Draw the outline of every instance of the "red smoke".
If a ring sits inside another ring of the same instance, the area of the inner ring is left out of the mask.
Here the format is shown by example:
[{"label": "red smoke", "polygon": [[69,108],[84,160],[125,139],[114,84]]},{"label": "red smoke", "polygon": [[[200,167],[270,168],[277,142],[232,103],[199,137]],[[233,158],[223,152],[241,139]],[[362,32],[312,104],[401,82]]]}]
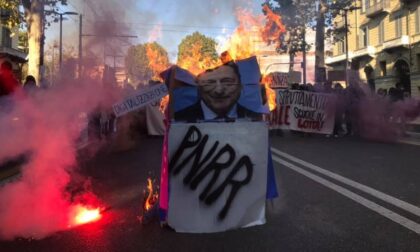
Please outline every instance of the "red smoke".
[{"label": "red smoke", "polygon": [[[56,231],[66,229],[72,221],[73,208],[80,202],[72,202],[70,195],[66,190],[70,180],[70,174],[77,169],[76,154],[76,141],[80,134],[80,113],[91,113],[100,104],[107,106],[111,105],[118,97],[109,94],[109,90],[91,81],[62,84],[46,90],[37,90],[30,94],[26,94],[23,90],[19,90],[10,98],[12,105],[0,111],[0,136],[2,147],[0,151],[0,163],[7,159],[12,158],[25,152],[30,153],[28,162],[23,166],[21,178],[17,181],[0,188],[0,239],[12,239],[16,237],[25,237],[42,238]],[[0,101],[4,104],[5,98]],[[107,96],[107,100],[102,99]]]}]

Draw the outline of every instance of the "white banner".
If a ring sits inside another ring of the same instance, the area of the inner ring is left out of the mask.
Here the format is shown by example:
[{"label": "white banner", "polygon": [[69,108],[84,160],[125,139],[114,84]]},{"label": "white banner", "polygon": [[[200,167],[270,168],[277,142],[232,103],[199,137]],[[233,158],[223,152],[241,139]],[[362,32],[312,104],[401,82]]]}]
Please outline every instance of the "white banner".
[{"label": "white banner", "polygon": [[138,109],[152,102],[160,99],[169,93],[165,84],[160,84],[144,89],[140,90],[135,94],[127,98],[123,101],[119,103],[113,104],[113,110],[116,116],[119,117],[127,113]]},{"label": "white banner", "polygon": [[202,123],[196,124],[176,123],[171,125],[169,136],[169,195],[168,224],[178,232],[206,233],[224,231],[230,229],[255,225],[265,223],[265,205],[267,181],[268,133],[266,122],[236,122],[234,123]]},{"label": "white banner", "polygon": [[312,133],[331,134],[334,128],[335,112],[335,96],[330,94],[293,90],[276,90],[276,96],[277,108],[270,113],[269,121],[271,128],[287,129]]},{"label": "white banner", "polygon": [[148,135],[156,135],[163,136],[165,132],[164,115],[160,107],[161,100],[158,100],[146,106],[146,123],[147,127]]}]

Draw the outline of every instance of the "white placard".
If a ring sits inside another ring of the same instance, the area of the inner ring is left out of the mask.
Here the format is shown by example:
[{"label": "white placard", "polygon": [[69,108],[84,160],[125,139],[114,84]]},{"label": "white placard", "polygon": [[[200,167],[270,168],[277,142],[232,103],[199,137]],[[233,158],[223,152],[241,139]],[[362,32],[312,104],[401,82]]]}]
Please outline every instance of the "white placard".
[{"label": "white placard", "polygon": [[234,123],[202,123],[194,124],[178,123],[172,124],[169,133],[169,197],[168,224],[178,232],[204,233],[224,231],[226,230],[265,223],[265,207],[267,176],[268,130],[265,122],[236,122]]},{"label": "white placard", "polygon": [[158,84],[160,85],[155,85],[146,89],[143,89],[125,99],[124,101],[117,103],[113,105],[113,110],[116,116],[119,117],[127,113],[138,109],[152,102],[160,99],[169,93],[165,84]]},{"label": "white placard", "polygon": [[272,128],[288,129],[293,130],[312,133],[331,134],[334,128],[335,112],[335,96],[330,94],[293,90],[276,90],[276,96],[277,108],[271,112],[269,121]]}]

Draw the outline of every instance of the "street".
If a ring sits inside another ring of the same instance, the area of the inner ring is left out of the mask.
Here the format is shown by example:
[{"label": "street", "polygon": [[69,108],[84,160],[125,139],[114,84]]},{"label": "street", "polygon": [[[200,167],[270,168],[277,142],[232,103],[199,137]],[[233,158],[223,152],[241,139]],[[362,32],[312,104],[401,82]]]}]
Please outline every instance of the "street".
[{"label": "street", "polygon": [[307,137],[286,133],[282,137],[272,133],[270,137],[280,198],[267,203],[267,221],[265,225],[213,234],[188,234],[176,233],[168,227],[161,228],[157,221],[142,225],[137,218],[139,214],[147,176],[159,180],[162,137],[142,138],[138,145],[131,150],[122,152],[100,152],[94,160],[87,162],[82,171],[91,178],[94,191],[109,208],[98,222],[63,231],[41,240],[31,240],[21,239],[0,242],[0,251],[420,251],[420,199],[418,192],[420,188],[419,154],[420,147],[414,145],[371,142],[352,137],[335,139],[326,138],[320,135]]}]

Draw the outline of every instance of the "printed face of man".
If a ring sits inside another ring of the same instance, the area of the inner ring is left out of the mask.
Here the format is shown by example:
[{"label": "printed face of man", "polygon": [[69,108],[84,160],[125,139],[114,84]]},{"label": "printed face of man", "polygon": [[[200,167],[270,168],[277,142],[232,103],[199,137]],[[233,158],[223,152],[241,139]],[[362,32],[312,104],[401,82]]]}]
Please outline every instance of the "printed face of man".
[{"label": "printed face of man", "polygon": [[232,108],[239,98],[241,91],[241,85],[239,81],[239,78],[232,67],[226,66],[222,66],[212,71],[203,73],[198,77],[198,81],[199,91],[201,97],[205,104],[219,116],[226,116]]}]

